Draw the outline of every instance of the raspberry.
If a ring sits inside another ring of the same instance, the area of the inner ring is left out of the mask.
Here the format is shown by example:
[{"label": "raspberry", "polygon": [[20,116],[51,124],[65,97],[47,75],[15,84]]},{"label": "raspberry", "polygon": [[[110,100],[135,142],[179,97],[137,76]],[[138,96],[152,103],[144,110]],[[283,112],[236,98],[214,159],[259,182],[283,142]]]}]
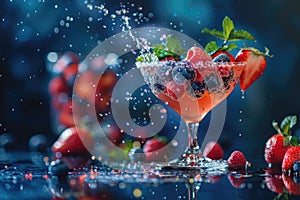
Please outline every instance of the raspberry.
[{"label": "raspberry", "polygon": [[246,159],[243,153],[239,151],[234,151],[230,156],[228,160],[227,159],[227,164],[228,164],[230,168],[238,169],[239,168],[245,168],[246,164]]}]

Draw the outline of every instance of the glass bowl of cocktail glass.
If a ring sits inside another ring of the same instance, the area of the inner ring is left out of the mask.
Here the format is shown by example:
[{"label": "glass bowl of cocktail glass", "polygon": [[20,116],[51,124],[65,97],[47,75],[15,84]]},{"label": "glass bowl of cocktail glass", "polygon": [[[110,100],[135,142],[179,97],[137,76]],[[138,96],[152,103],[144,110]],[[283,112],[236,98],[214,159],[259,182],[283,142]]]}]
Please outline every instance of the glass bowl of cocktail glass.
[{"label": "glass bowl of cocktail glass", "polygon": [[136,65],[153,93],[181,116],[187,126],[188,133],[186,137],[188,137],[188,146],[182,155],[177,159],[168,163],[165,167],[169,169],[180,169],[184,170],[193,169],[207,169],[211,170],[226,169],[227,167],[226,161],[220,160],[215,161],[204,157],[201,152],[197,137],[199,123],[212,109],[228,97],[233,90],[239,80],[242,71],[246,63],[242,62],[212,62],[208,61],[204,62],[191,63],[187,61],[165,61],[163,62],[137,62]]}]

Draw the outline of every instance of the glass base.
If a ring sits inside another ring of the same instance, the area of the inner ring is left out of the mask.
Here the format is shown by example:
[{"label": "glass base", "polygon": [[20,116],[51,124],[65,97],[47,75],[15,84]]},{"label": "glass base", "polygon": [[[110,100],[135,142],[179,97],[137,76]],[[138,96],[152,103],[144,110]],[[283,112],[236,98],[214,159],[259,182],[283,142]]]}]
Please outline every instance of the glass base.
[{"label": "glass base", "polygon": [[228,171],[228,166],[226,160],[213,160],[209,158],[204,157],[201,152],[198,148],[196,149],[192,147],[189,147],[182,156],[174,161],[171,162],[161,168],[163,170],[171,170],[192,171],[197,171],[206,174],[214,172],[225,173]]}]

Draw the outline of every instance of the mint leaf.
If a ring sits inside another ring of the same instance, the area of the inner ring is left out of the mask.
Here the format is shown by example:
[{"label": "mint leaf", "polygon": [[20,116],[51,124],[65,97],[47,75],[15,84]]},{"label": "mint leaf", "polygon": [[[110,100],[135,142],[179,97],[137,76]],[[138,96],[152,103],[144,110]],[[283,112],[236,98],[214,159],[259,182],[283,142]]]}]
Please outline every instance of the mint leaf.
[{"label": "mint leaf", "polygon": [[212,41],[208,43],[205,47],[205,52],[209,54],[210,55],[214,53],[218,50],[220,49],[216,42],[217,41]]},{"label": "mint leaf", "polygon": [[162,44],[153,44],[153,48],[156,49],[165,49],[165,46]]},{"label": "mint leaf", "polygon": [[231,33],[234,29],[234,25],[232,20],[227,16],[223,19],[222,25],[223,29],[223,35],[226,42],[228,40]]},{"label": "mint leaf", "polygon": [[224,40],[225,39],[224,36],[223,32],[219,31],[215,29],[209,30],[211,29],[205,28],[203,28],[201,32],[201,33],[208,34],[212,35],[213,36]]},{"label": "mint leaf", "polygon": [[241,40],[251,40],[255,41],[255,39],[248,31],[242,30],[233,30],[230,34],[228,38],[228,41]]},{"label": "mint leaf", "polygon": [[176,38],[171,36],[172,35],[168,35],[166,39],[166,46],[169,52],[176,53],[174,54],[180,55],[184,55],[186,54],[186,50],[182,47],[180,42],[179,39]]},{"label": "mint leaf", "polygon": [[228,44],[223,46],[222,47],[220,50],[228,51],[232,51],[230,50],[235,49],[239,47],[235,44]]},{"label": "mint leaf", "polygon": [[282,130],[284,135],[289,135],[292,127],[296,124],[297,120],[297,117],[295,116],[289,116],[285,117],[281,123],[280,128],[281,126],[281,130]]},{"label": "mint leaf", "polygon": [[299,146],[299,141],[298,137],[294,136],[290,136],[289,139],[289,143],[293,146]]}]

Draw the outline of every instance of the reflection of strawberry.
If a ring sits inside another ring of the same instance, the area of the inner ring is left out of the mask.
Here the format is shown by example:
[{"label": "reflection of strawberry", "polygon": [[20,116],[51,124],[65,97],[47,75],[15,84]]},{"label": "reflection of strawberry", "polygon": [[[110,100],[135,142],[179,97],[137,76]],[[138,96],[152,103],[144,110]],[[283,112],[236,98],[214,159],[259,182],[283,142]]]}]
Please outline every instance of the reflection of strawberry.
[{"label": "reflection of strawberry", "polygon": [[222,159],[224,155],[223,149],[222,148],[219,143],[212,141],[208,143],[205,148],[203,152],[203,154],[204,156],[214,160]]},{"label": "reflection of strawberry", "polygon": [[274,121],[272,124],[274,128],[277,132],[278,134],[272,136],[266,143],[264,156],[267,163],[276,164],[281,164],[283,159],[286,152],[291,146],[289,140],[291,133],[291,128],[296,124],[295,120],[296,120],[295,116],[286,116],[282,121],[280,127],[278,126],[277,122]]},{"label": "reflection of strawberry", "polygon": [[246,164],[246,159],[243,153],[239,151],[234,151],[230,156],[227,161],[228,166],[233,169],[245,168]]},{"label": "reflection of strawberry", "polygon": [[291,177],[287,175],[283,174],[282,176],[284,184],[286,188],[289,192],[290,193],[296,195],[300,195],[300,184],[293,181],[292,177]]},{"label": "reflection of strawberry", "polygon": [[240,50],[236,56],[236,61],[239,62],[246,62],[246,65],[240,76],[240,85],[242,90],[246,90],[249,86],[253,84],[254,81],[260,77],[263,73],[266,67],[266,55],[268,55],[268,50],[265,54],[260,52],[259,50],[252,48],[245,48]]},{"label": "reflection of strawberry", "polygon": [[[88,154],[88,150],[86,149],[85,145],[88,145],[89,149],[92,146],[93,142],[91,137],[89,133],[85,130],[79,128],[74,127],[68,128],[64,131],[62,133],[58,139],[53,145],[52,147],[52,151],[58,156],[57,152],[61,154],[61,156],[74,155],[84,155]],[[84,145],[83,143],[82,141],[84,141]]]},{"label": "reflection of strawberry", "polygon": [[282,164],[282,169],[284,170],[288,170],[292,169],[295,162],[296,161],[300,161],[300,146],[294,146],[292,147],[288,150],[287,151],[284,156],[284,158]]},{"label": "reflection of strawberry", "polygon": [[198,47],[193,47],[189,49],[187,53],[187,57],[184,59],[193,63],[201,62],[212,61],[212,59],[205,51]]},{"label": "reflection of strawberry", "polygon": [[235,175],[230,173],[230,174],[227,175],[227,177],[233,187],[237,188],[241,188],[241,187],[244,182],[244,176],[240,175]]},{"label": "reflection of strawberry", "polygon": [[273,192],[280,194],[282,194],[284,191],[284,186],[281,175],[278,175],[270,177],[265,177],[266,185],[270,191],[271,190]]}]

